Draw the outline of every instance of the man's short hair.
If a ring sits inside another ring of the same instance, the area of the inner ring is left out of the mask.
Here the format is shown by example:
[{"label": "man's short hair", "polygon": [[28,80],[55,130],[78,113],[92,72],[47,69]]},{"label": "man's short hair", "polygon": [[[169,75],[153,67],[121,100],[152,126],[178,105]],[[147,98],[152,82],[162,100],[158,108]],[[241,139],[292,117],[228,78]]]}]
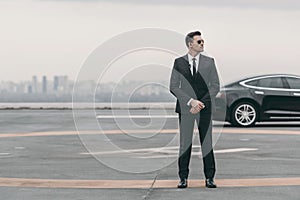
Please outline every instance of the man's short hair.
[{"label": "man's short hair", "polygon": [[189,33],[188,33],[185,38],[186,46],[189,47],[189,43],[193,41],[193,37],[197,35],[200,36],[201,36],[201,32],[199,31],[194,31]]}]

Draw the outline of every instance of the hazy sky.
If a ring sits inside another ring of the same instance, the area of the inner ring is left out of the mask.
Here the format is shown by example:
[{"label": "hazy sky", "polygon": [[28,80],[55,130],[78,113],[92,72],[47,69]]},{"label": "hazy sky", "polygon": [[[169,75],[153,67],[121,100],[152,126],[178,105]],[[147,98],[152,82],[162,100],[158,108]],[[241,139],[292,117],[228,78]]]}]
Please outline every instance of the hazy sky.
[{"label": "hazy sky", "polygon": [[[299,24],[300,16],[300,2],[292,0],[225,0],[221,1],[215,0],[206,1],[202,0],[189,0],[184,3],[176,3],[172,0],[141,1],[137,0],[58,0],[54,1],[48,0],[31,1],[27,0],[0,0],[0,22],[1,26],[0,37],[0,65],[1,69],[0,80],[10,80],[15,81],[30,80],[33,75],[46,75],[50,77],[54,75],[67,75],[74,80],[80,68],[91,52],[104,42],[118,34],[136,29],[149,27],[166,29],[175,31],[184,35],[190,31],[197,30],[201,31],[206,42],[205,50],[215,58],[222,78],[226,82],[233,79],[250,75],[270,73],[288,73],[300,75],[300,28]],[[172,66],[173,57],[168,56],[165,64]],[[181,44],[185,41],[173,41]],[[107,80],[113,77],[108,76]]]}]

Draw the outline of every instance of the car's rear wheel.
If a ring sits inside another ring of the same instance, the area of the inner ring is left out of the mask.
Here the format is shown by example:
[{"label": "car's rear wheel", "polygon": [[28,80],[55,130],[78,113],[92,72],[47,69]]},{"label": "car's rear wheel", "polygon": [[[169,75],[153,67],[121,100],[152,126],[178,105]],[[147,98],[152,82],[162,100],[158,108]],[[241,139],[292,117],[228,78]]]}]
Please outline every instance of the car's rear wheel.
[{"label": "car's rear wheel", "polygon": [[233,108],[231,112],[231,124],[234,126],[247,127],[254,126],[254,125],[256,122],[258,113],[257,112],[257,108],[252,103],[248,102],[239,102],[241,103],[237,103]]}]

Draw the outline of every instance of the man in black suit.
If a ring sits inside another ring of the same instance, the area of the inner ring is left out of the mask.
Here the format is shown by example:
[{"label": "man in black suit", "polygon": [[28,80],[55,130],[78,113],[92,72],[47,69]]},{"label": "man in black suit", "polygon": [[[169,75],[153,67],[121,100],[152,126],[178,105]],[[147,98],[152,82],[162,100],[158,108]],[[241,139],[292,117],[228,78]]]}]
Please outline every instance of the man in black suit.
[{"label": "man in black suit", "polygon": [[198,127],[203,160],[206,187],[211,188],[216,188],[216,185],[214,181],[215,171],[216,172],[214,154],[212,144],[212,114],[214,107],[214,99],[219,91],[220,87],[218,75],[215,64],[214,59],[200,54],[204,49],[204,42],[199,31],[188,33],[185,39],[186,45],[188,49],[188,54],[175,59],[170,81],[170,91],[177,99],[176,108],[175,112],[179,113],[180,141],[179,160],[178,158],[179,176],[180,180],[177,188],[186,188],[189,171],[189,165],[192,147],[193,132],[195,119],[196,120]]}]

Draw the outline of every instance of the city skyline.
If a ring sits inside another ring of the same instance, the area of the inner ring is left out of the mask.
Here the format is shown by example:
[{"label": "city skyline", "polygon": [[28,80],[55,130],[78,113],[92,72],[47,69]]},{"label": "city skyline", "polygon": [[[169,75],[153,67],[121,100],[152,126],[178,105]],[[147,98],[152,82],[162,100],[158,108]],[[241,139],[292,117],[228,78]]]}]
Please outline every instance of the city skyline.
[{"label": "city skyline", "polygon": [[84,102],[89,101],[93,99],[98,102],[125,102],[129,101],[136,102],[171,102],[174,100],[166,86],[168,82],[160,83],[146,83],[138,81],[130,81],[126,80],[118,83],[97,83],[93,80],[87,81],[79,81],[75,83],[74,81],[68,79],[68,76],[63,75],[59,76],[55,76],[51,79],[46,76],[39,77],[34,75],[31,80],[23,81],[18,83],[1,81],[0,84],[0,102],[72,102],[75,97],[75,101]]}]

